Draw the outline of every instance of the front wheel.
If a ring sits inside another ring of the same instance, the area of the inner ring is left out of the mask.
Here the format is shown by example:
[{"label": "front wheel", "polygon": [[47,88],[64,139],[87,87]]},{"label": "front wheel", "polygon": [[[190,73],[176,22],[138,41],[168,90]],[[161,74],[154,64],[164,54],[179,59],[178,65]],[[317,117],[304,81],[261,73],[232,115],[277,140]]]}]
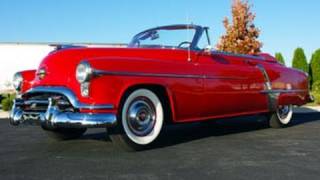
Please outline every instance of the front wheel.
[{"label": "front wheel", "polygon": [[146,148],[156,140],[160,133],[163,125],[164,119],[164,112],[162,103],[158,96],[152,91],[147,89],[137,89],[130,94],[124,97],[124,101],[120,107],[118,117],[118,126],[107,129],[109,136],[113,143],[120,147],[130,151],[135,150],[141,150]]},{"label": "front wheel", "polygon": [[270,127],[275,128],[283,128],[289,126],[292,120],[293,114],[293,106],[291,105],[287,105],[283,106],[279,106],[275,113],[271,114],[270,117],[269,123]]}]

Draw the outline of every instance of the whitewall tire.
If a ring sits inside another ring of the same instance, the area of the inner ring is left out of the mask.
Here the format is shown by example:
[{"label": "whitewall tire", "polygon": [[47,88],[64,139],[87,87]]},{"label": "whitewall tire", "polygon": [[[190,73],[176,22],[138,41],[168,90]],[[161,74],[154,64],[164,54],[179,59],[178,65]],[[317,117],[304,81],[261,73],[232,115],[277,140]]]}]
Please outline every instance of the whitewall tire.
[{"label": "whitewall tire", "polygon": [[146,89],[137,89],[129,94],[125,99],[122,104],[119,110],[117,130],[115,132],[115,128],[108,128],[108,132],[111,140],[122,147],[125,146],[125,149],[134,150],[140,150],[146,147],[154,142],[158,137],[162,129],[164,121],[164,113],[163,104],[160,99],[153,91]]},{"label": "whitewall tire", "polygon": [[271,128],[281,128],[289,126],[291,124],[293,115],[293,106],[291,105],[287,105],[283,106],[279,106],[275,113],[271,114],[269,123]]}]

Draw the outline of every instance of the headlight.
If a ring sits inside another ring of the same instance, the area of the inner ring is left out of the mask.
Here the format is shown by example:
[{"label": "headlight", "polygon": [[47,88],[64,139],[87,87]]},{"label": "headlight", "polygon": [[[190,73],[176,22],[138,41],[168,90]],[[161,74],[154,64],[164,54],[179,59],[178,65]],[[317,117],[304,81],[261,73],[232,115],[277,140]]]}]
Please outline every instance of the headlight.
[{"label": "headlight", "polygon": [[91,78],[93,74],[93,71],[89,63],[87,62],[82,62],[77,66],[76,71],[76,78],[79,83],[83,83],[88,82]]},{"label": "headlight", "polygon": [[22,86],[23,81],[23,77],[22,77],[21,73],[16,73],[14,76],[13,80],[13,84],[14,88],[18,91],[20,91]]}]

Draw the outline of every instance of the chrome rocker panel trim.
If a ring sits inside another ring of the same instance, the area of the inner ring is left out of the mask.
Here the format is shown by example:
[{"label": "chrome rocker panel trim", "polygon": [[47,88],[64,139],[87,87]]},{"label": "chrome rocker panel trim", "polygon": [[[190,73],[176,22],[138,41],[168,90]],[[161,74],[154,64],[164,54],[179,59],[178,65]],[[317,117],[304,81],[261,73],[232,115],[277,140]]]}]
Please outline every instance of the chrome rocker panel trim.
[{"label": "chrome rocker panel trim", "polygon": [[10,116],[10,124],[16,126],[22,124],[26,124],[39,125],[47,129],[64,128],[103,128],[113,126],[115,126],[117,121],[116,115],[111,113],[97,114],[86,113],[68,112],[63,112],[59,111],[55,105],[54,101],[50,97],[49,101],[49,105],[45,113],[39,112],[32,113],[28,112],[25,112],[18,107],[14,103]]}]

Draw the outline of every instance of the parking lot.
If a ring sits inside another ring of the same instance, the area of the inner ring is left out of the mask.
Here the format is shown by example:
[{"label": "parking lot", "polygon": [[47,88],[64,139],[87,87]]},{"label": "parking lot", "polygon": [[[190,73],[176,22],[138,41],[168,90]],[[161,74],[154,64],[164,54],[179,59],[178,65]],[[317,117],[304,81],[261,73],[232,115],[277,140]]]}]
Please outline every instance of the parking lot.
[{"label": "parking lot", "polygon": [[150,179],[154,180],[163,179],[245,179],[320,179],[320,113],[299,114],[294,115],[294,126],[280,130],[268,128],[263,117],[247,117],[217,121],[216,123],[200,123],[170,126],[165,129],[163,134],[153,149],[140,152],[119,152],[107,138],[103,129],[93,130],[88,131],[82,139],[62,142],[56,142],[48,139],[45,133],[39,127],[14,127],[10,126],[7,119],[0,119],[0,179],[95,179],[126,179],[135,180]]}]

